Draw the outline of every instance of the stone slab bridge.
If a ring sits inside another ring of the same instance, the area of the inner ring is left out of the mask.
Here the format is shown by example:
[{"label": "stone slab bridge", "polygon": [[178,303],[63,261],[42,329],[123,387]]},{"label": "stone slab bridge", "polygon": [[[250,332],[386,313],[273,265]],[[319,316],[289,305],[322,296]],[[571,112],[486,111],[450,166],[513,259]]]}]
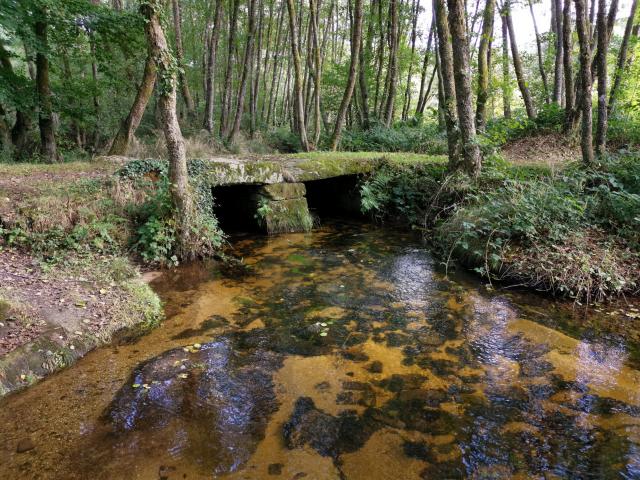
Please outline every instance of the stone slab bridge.
[{"label": "stone slab bridge", "polygon": [[258,228],[270,234],[289,232],[309,231],[322,214],[360,214],[360,203],[357,177],[369,173],[386,158],[384,153],[358,154],[311,154],[298,156],[228,156],[203,159],[208,165],[204,173],[204,179],[212,186],[215,203],[215,210],[223,228],[237,229]]}]

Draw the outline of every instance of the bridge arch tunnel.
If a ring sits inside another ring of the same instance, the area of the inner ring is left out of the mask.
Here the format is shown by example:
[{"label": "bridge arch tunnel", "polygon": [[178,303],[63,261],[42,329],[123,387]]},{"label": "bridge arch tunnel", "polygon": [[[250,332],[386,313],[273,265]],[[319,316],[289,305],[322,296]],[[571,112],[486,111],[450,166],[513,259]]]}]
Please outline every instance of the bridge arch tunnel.
[{"label": "bridge arch tunnel", "polygon": [[360,208],[360,197],[357,175],[345,175],[331,178],[294,183],[256,184],[237,184],[216,186],[211,189],[214,199],[214,211],[223,230],[227,232],[254,232],[259,231],[271,234],[305,231],[310,230],[325,218],[362,216]]}]

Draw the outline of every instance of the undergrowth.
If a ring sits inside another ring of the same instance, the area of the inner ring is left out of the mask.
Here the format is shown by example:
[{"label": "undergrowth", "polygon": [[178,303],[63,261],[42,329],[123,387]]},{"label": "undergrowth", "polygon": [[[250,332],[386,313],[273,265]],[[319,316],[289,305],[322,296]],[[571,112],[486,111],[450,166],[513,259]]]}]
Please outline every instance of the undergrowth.
[{"label": "undergrowth", "polygon": [[606,158],[596,168],[588,169],[579,164],[572,164],[555,173],[542,166],[511,166],[497,156],[489,157],[479,178],[473,180],[462,174],[446,175],[442,165],[425,166],[384,164],[361,184],[363,210],[380,220],[402,217],[405,222],[424,230],[448,267],[455,260],[492,280],[500,280],[520,284],[586,301],[599,301],[622,294],[639,292],[640,283],[640,155],[626,152]]},{"label": "undergrowth", "polygon": [[[177,229],[169,192],[167,161],[151,160],[135,160],[125,165],[114,175],[102,171],[94,178],[76,177],[52,179],[46,175],[67,169],[64,164],[53,169],[47,166],[17,166],[9,171],[22,177],[18,185],[25,191],[3,192],[12,200],[0,205],[0,239],[7,246],[29,249],[51,263],[62,261],[71,253],[82,256],[101,255],[139,255],[146,263],[176,264]],[[196,206],[191,248],[194,255],[208,256],[221,247],[224,237],[213,211],[213,199],[202,178],[204,169],[202,161],[192,160],[189,164],[190,179]],[[67,174],[78,169],[80,176],[84,169],[69,163]],[[37,179],[41,174],[42,180],[29,180],[30,175]]]}]

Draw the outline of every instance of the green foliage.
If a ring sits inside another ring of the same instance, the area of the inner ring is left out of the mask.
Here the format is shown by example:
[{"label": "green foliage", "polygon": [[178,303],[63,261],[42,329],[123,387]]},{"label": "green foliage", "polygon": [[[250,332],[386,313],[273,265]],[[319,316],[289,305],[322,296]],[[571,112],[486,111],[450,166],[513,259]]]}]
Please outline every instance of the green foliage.
[{"label": "green foliage", "polygon": [[379,219],[398,218],[429,232],[432,243],[445,259],[455,259],[490,278],[511,280],[574,297],[598,300],[633,290],[640,284],[640,196],[637,189],[640,185],[640,155],[627,153],[605,159],[598,168],[586,169],[579,163],[570,165],[556,175],[541,167],[513,167],[498,157],[488,157],[479,178],[472,179],[463,174],[445,175],[443,167],[420,169],[387,162],[361,183],[362,209]]},{"label": "green foliage", "polygon": [[348,151],[372,151],[395,152],[409,152],[435,154],[447,154],[446,137],[443,132],[439,131],[436,124],[416,125],[401,124],[393,128],[387,128],[381,125],[377,125],[367,130],[350,130],[344,132],[341,143],[341,149]]},{"label": "green foliage", "polygon": [[[130,161],[117,174],[134,182],[138,188],[146,188],[149,192],[145,201],[138,205],[134,205],[130,212],[137,225],[133,241],[134,247],[146,262],[175,265],[179,262],[176,252],[178,231],[169,188],[168,171],[168,162],[159,160],[147,159]],[[195,209],[192,227],[190,249],[194,255],[201,256],[212,254],[222,246],[224,235],[220,229],[213,211],[214,200],[211,193],[211,189],[203,177],[205,166],[201,160],[189,160],[188,171],[195,202]]]},{"label": "green foliage", "polygon": [[270,131],[266,136],[266,140],[270,147],[271,147],[282,153],[293,153],[301,151],[302,147],[299,136],[295,134],[288,128],[278,128]]}]

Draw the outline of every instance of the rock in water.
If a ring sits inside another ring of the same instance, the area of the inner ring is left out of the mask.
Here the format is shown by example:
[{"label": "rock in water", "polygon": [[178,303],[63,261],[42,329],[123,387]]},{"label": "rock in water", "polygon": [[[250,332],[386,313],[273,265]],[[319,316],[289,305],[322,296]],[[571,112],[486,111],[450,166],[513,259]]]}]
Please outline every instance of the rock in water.
[{"label": "rock in water", "polygon": [[163,429],[168,439],[174,438],[174,433],[178,431],[186,433],[189,440],[185,454],[191,449],[207,459],[208,466],[217,474],[233,471],[241,466],[250,456],[259,440],[263,438],[265,429],[271,415],[278,407],[272,379],[273,372],[281,366],[281,356],[259,349],[238,352],[231,339],[224,337],[215,342],[170,350],[140,365],[117,393],[111,404],[103,414],[120,442],[131,436],[132,447],[136,447],[135,436],[153,429],[156,436],[163,437]]},{"label": "rock in water", "polygon": [[373,409],[368,410],[363,416],[359,416],[353,411],[346,411],[337,416],[332,416],[317,409],[312,399],[308,397],[300,397],[296,401],[293,413],[289,421],[282,427],[286,446],[291,449],[298,448],[308,444],[321,455],[336,458],[342,453],[347,453],[355,451],[361,448],[375,431],[383,425],[372,416]]}]

